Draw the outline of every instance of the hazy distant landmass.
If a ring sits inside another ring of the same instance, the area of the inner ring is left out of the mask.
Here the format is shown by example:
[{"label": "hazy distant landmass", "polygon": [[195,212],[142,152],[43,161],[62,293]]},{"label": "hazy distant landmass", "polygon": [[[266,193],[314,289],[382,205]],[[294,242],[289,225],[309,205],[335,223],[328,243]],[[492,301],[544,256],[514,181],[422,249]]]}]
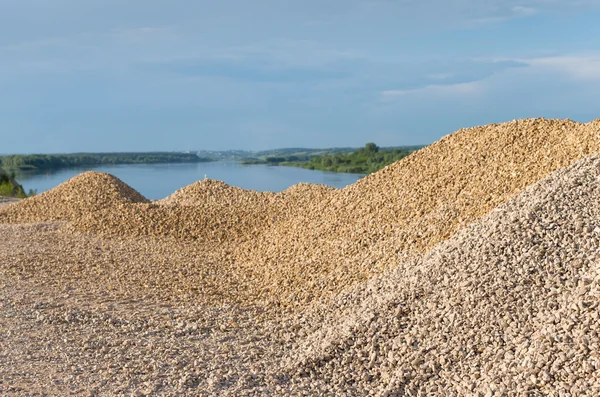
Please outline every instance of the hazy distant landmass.
[{"label": "hazy distant landmass", "polygon": [[127,153],[83,153],[61,154],[36,154],[0,156],[0,166],[5,169],[16,170],[47,170],[70,167],[92,166],[99,165],[132,164],[169,163],[200,162],[212,161],[212,158],[205,158],[190,152],[149,152],[137,153],[133,152]]},{"label": "hazy distant landmass", "polygon": [[210,158],[217,160],[236,160],[246,164],[250,164],[256,162],[265,163],[267,157],[286,157],[295,156],[299,159],[307,160],[312,157],[322,155],[329,153],[349,153],[355,151],[356,148],[347,147],[343,148],[283,148],[257,151],[239,150],[210,151],[204,150],[195,152],[198,156]]},{"label": "hazy distant landmass", "polygon": [[73,167],[126,164],[191,163],[218,161],[236,161],[246,165],[261,164],[292,166],[334,172],[365,173],[374,172],[424,146],[404,146],[380,148],[373,143],[369,143],[363,148],[328,148],[322,149],[300,148],[286,148],[256,151],[238,150],[208,151],[210,150],[175,152],[132,152],[98,153],[42,154],[28,154],[0,155],[0,167],[9,170],[23,171],[50,170]]},{"label": "hazy distant landmass", "polygon": [[380,148],[374,143],[368,143],[362,148],[305,149],[283,149],[259,152],[241,161],[242,164],[267,164],[299,167],[314,170],[349,173],[368,174],[379,170],[405,157],[424,146],[404,146]]}]

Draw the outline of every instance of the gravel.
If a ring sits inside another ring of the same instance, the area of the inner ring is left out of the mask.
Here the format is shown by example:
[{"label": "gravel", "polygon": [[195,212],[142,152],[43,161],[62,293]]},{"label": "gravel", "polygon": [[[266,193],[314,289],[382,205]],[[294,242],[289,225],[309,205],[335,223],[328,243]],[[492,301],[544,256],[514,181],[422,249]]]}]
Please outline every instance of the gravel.
[{"label": "gravel", "polygon": [[330,303],[303,314],[298,322],[308,335],[294,340],[284,362],[296,389],[325,394],[379,395],[600,395],[600,156],[594,155],[535,184],[520,195],[436,246],[423,256],[404,262],[388,273],[373,279],[334,299]]},{"label": "gravel", "polygon": [[72,221],[88,214],[125,205],[129,203],[140,203],[149,202],[144,197],[119,179],[109,174],[94,172],[85,172],[50,190],[22,201],[16,205],[6,207],[0,213],[0,222],[21,223],[55,221]]},{"label": "gravel", "polygon": [[102,173],[84,173],[52,191],[0,208],[0,395],[358,395],[600,395],[599,285],[600,275],[600,156],[588,154],[598,151],[600,121],[584,124],[568,121],[535,119],[462,130],[343,190],[303,184],[277,194],[246,191],[208,180],[198,182],[159,202],[149,202],[116,178]]}]

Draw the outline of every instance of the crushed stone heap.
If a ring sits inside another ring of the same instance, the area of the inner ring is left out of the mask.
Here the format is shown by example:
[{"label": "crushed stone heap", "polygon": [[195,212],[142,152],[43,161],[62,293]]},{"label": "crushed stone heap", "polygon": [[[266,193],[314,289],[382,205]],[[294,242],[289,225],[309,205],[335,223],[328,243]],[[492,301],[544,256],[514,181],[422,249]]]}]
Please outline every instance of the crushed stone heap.
[{"label": "crushed stone heap", "polygon": [[288,324],[291,348],[285,355],[282,374],[291,377],[288,387],[316,395],[593,395],[600,395],[600,155],[594,155],[539,182],[517,197],[433,248],[423,257],[403,263],[393,270],[356,287],[325,305],[298,316]]},{"label": "crushed stone heap", "polygon": [[88,171],[74,177],[53,189],[22,201],[17,204],[3,209],[0,213],[0,222],[7,223],[19,223],[57,221],[73,221],[82,216],[104,209],[115,209],[126,204],[150,202],[139,193],[116,177],[109,174],[92,171]]},{"label": "crushed stone heap", "polygon": [[268,228],[254,241],[245,244],[236,251],[240,262],[264,269],[260,283],[267,299],[276,299],[286,304],[311,301],[322,296],[335,295],[349,286],[392,268],[406,254],[420,254],[519,193],[551,172],[569,165],[586,156],[600,151],[600,120],[584,124],[566,120],[529,119],[459,130],[435,143],[341,190],[317,200],[297,211],[292,205],[287,214]]},{"label": "crushed stone heap", "polygon": [[303,184],[273,195],[246,191],[213,181],[202,181],[174,194],[168,201],[150,203],[111,175],[86,172],[45,194],[0,208],[0,327],[6,347],[0,367],[0,390],[14,395],[88,393],[163,395],[325,395],[370,396],[439,395],[600,395],[600,180],[599,121],[583,124],[568,121],[536,119],[462,130],[343,190]]}]

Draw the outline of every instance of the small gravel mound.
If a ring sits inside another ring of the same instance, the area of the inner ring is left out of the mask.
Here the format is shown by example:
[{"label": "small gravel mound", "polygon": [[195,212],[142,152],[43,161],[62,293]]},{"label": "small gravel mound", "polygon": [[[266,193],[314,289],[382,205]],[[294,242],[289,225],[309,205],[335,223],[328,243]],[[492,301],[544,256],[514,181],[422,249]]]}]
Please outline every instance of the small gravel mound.
[{"label": "small gravel mound", "polygon": [[[148,204],[136,204],[104,209],[92,212],[72,221],[70,226],[78,231],[99,232],[104,234],[134,237],[145,236],[169,236],[179,239],[221,243],[231,242],[237,245],[247,242],[251,244],[258,239],[261,234],[276,222],[288,221],[289,216],[295,217],[303,206],[307,208],[324,198],[328,194],[337,190],[323,185],[300,184],[280,193],[262,192],[252,191],[230,186],[223,182],[206,179],[195,183],[177,191],[172,195],[162,200]],[[228,261],[232,248],[221,248],[222,261]]]},{"label": "small gravel mound", "polygon": [[158,201],[159,204],[170,205],[187,205],[191,206],[216,205],[220,206],[255,205],[263,204],[273,196],[274,193],[253,191],[231,186],[221,181],[208,179],[204,179],[178,190],[167,198]]},{"label": "small gravel mound", "polygon": [[22,201],[15,205],[8,206],[0,210],[0,222],[7,223],[19,223],[53,221],[72,221],[81,217],[99,210],[115,208],[128,204],[149,202],[146,198],[116,177],[105,173],[90,171],[74,177],[53,189]]}]

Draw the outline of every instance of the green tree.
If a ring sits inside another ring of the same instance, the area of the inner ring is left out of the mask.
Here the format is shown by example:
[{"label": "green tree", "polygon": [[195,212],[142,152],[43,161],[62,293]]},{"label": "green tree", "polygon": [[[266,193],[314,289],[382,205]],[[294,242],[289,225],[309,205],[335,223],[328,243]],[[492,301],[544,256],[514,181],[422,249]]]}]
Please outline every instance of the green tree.
[{"label": "green tree", "polygon": [[375,153],[376,153],[379,151],[379,147],[374,143],[370,142],[365,145],[365,151],[370,154]]}]

